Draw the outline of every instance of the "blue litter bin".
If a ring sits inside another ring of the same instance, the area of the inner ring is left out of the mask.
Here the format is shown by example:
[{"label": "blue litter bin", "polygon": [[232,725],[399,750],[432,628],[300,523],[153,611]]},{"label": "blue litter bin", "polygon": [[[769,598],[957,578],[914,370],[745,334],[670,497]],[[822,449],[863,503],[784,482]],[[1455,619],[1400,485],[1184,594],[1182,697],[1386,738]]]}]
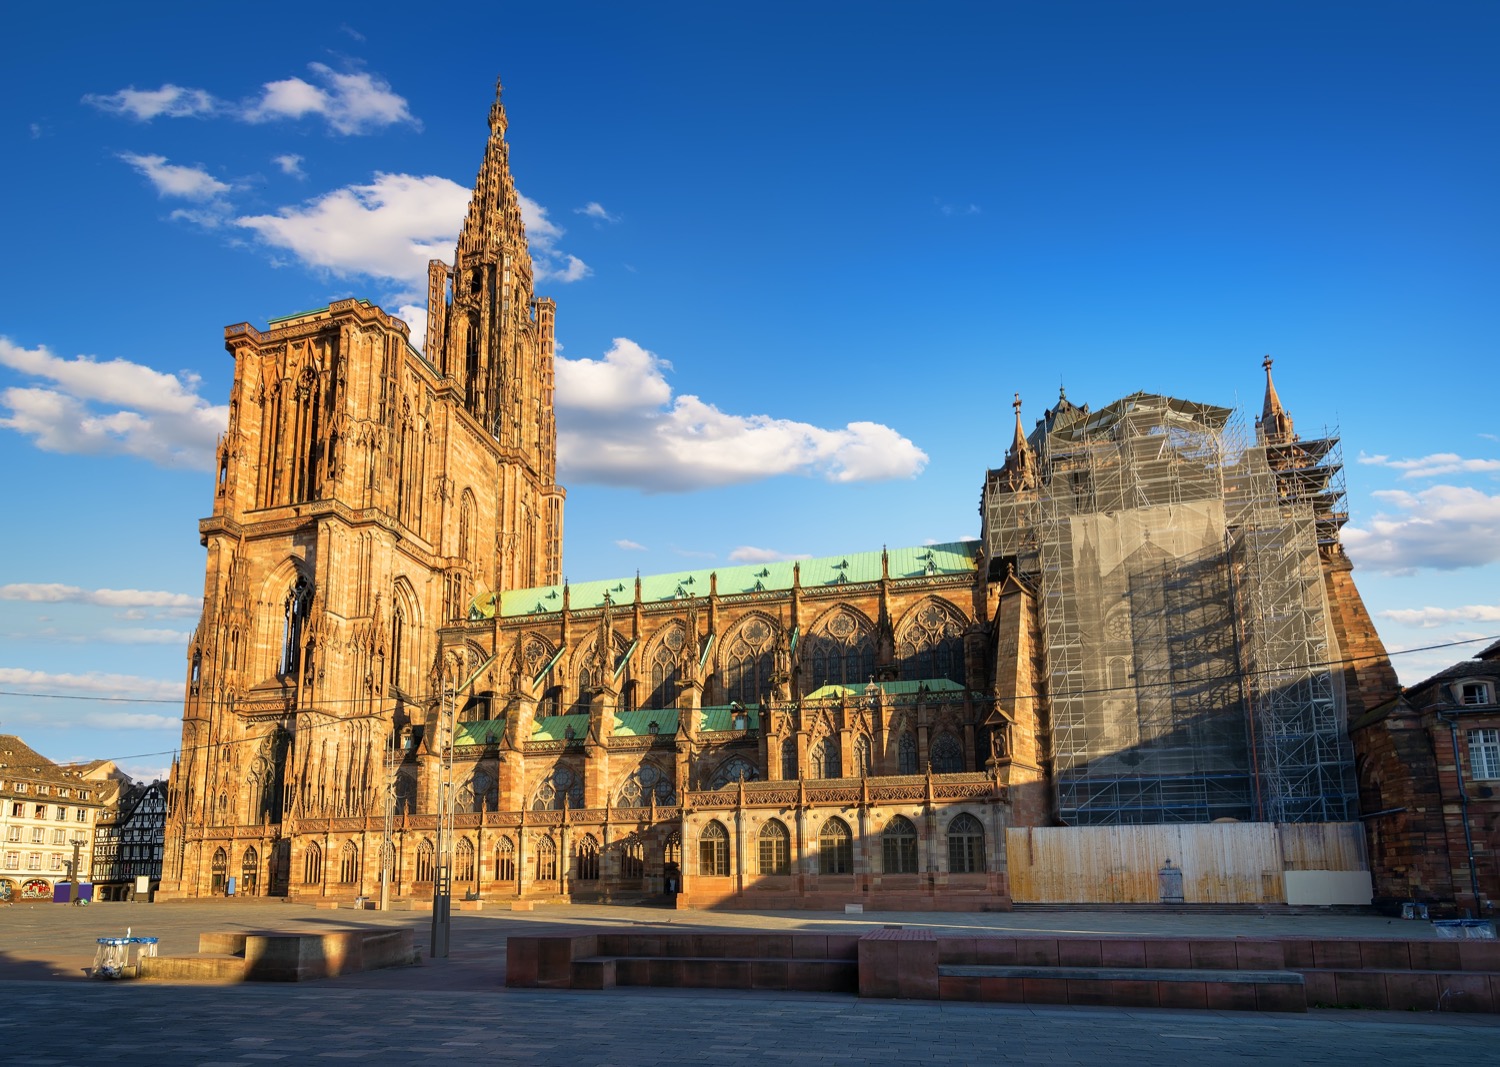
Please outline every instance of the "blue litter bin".
[{"label": "blue litter bin", "polygon": [[236,878],[233,876],[227,877],[225,895],[232,898],[236,893]]}]

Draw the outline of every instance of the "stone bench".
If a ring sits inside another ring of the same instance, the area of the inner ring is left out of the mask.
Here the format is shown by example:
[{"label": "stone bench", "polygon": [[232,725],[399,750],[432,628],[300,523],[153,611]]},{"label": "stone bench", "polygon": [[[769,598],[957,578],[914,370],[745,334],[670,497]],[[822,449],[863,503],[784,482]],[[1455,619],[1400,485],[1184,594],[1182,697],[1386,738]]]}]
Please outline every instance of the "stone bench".
[{"label": "stone bench", "polygon": [[[417,958],[411,928],[368,927],[316,932],[218,931],[201,933],[197,955],[143,957],[139,977],[163,980],[223,981],[297,981],[317,979],[413,963]],[[232,974],[235,964],[236,960],[240,972],[237,978]]]},{"label": "stone bench", "polygon": [[1292,971],[1249,971],[1245,970],[1108,967],[962,965],[950,964],[936,968],[940,999],[1013,1003],[1306,1012],[1307,1000],[1303,975]]},{"label": "stone bench", "polygon": [[797,957],[592,956],[573,960],[571,966],[571,989],[606,989],[621,985],[692,988],[743,989],[787,991],[856,992],[858,984],[858,966],[855,960]]}]

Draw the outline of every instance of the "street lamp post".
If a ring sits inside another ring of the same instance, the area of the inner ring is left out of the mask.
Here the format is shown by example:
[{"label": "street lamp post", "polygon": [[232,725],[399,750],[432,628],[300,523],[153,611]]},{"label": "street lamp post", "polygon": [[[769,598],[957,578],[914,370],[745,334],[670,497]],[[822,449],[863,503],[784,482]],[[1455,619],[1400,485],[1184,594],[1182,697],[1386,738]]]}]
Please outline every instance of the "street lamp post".
[{"label": "street lamp post", "polygon": [[73,852],[73,857],[69,864],[69,876],[71,889],[70,898],[71,903],[75,905],[81,903],[79,896],[79,882],[78,869],[80,861],[80,849],[88,843],[85,839],[75,839],[70,842]]}]

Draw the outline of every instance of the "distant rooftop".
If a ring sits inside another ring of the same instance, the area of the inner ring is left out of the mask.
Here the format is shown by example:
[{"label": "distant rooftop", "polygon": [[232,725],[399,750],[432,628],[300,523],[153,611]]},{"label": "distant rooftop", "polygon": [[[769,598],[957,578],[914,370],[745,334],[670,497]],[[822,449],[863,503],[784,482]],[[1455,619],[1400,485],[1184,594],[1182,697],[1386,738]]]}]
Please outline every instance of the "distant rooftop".
[{"label": "distant rooftop", "polygon": [[[642,603],[661,603],[708,596],[714,574],[719,597],[792,589],[794,567],[799,569],[801,587],[808,590],[879,581],[882,575],[880,550],[796,561],[791,560],[672,572],[640,577]],[[932,576],[974,574],[979,541],[963,541],[887,550],[891,580]],[[614,606],[634,603],[636,577],[568,584],[569,609],[577,611],[601,608],[607,595]],[[500,595],[502,618],[562,611],[563,584],[507,591]],[[470,620],[494,618],[496,594],[488,593],[476,597],[470,606]]]}]

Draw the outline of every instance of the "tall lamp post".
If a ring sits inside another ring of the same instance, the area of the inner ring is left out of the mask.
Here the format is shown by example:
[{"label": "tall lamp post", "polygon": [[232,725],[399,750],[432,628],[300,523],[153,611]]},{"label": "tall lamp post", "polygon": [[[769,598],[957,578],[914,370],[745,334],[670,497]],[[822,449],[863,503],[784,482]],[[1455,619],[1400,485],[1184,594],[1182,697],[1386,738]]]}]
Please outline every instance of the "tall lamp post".
[{"label": "tall lamp post", "polygon": [[439,707],[439,805],[435,865],[433,873],[433,899],[430,958],[446,958],[449,953],[451,920],[452,872],[452,845],[454,833],[454,801],[453,766],[456,726],[456,702],[459,695],[467,691],[480,676],[498,657],[498,652],[485,659],[459,686],[451,687],[445,684]]}]

